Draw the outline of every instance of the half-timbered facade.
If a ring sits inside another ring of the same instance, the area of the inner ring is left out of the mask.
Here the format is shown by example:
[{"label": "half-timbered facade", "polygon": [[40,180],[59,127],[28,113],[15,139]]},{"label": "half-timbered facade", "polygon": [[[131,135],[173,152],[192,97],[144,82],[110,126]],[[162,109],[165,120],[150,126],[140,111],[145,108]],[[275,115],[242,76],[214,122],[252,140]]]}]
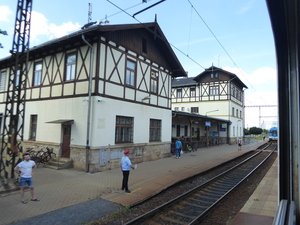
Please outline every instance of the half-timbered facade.
[{"label": "half-timbered facade", "polygon": [[[73,164],[76,169],[86,170],[93,172],[109,169],[117,166],[124,150],[130,150],[131,158],[136,162],[152,160],[168,156],[170,152],[172,111],[171,110],[171,78],[187,76],[185,72],[168,43],[158,24],[154,23],[122,25],[96,25],[61,38],[43,44],[30,49],[26,93],[26,104],[24,130],[24,147],[39,146],[47,146],[52,147],[57,155],[73,159]],[[0,112],[4,111],[7,92],[6,87],[9,73],[10,57],[0,60],[0,97],[1,101]]]},{"label": "half-timbered facade", "polygon": [[[213,128],[210,128],[209,135],[213,135],[218,137],[227,143],[235,143],[238,137],[243,136],[244,112],[244,88],[248,87],[234,74],[217,67],[213,66],[195,77],[184,78],[180,79],[174,79],[172,82],[172,110],[203,115],[208,122],[211,117],[222,119],[231,122],[228,124],[221,123]],[[198,133],[194,133],[193,135],[195,136]],[[206,135],[204,131],[204,136]]]}]

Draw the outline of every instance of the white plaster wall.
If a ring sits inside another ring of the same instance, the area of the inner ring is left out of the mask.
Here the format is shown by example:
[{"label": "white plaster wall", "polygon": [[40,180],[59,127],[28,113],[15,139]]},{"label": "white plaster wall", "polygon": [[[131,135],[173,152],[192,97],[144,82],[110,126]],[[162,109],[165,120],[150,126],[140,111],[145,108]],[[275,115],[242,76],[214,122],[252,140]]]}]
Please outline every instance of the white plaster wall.
[{"label": "white plaster wall", "polygon": [[85,145],[86,136],[87,112],[88,102],[83,100],[88,98],[66,98],[68,99],[50,100],[42,101],[26,102],[26,108],[24,130],[24,138],[25,140],[29,138],[30,122],[30,115],[38,115],[37,132],[36,141],[44,141],[57,143],[61,143],[61,124],[55,123],[46,123],[48,122],[57,120],[61,119],[74,120],[74,124],[72,124],[71,137],[71,144]]},{"label": "white plaster wall", "polygon": [[[162,109],[154,107],[151,107],[145,104],[138,104],[110,99],[95,97],[93,101],[94,106],[93,111],[94,111],[93,118],[94,123],[92,124],[91,137],[91,145],[95,147],[111,145],[115,145],[115,130],[116,116],[134,117],[134,132],[133,141],[135,144],[140,143],[149,143],[149,132],[150,118],[153,119],[161,120],[162,124],[161,137],[161,142],[166,142],[170,141],[171,135],[171,110]],[[104,102],[98,102],[98,98],[106,101]]]}]

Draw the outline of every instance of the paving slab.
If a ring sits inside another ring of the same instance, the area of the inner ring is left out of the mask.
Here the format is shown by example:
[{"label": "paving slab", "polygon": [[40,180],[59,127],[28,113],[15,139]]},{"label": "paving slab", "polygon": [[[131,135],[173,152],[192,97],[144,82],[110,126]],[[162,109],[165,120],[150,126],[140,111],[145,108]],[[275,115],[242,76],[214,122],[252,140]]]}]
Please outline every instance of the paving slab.
[{"label": "paving slab", "polygon": [[[43,218],[43,224],[67,224],[65,220],[68,214],[72,215],[71,220],[73,224],[82,224],[81,219],[86,218],[86,220],[102,217],[100,212],[108,214],[128,205],[134,205],[150,197],[182,179],[192,176],[199,172],[204,171],[230,159],[238,156],[255,149],[263,143],[262,141],[257,141],[243,146],[242,151],[237,151],[237,146],[233,145],[223,145],[200,149],[197,151],[183,154],[180,159],[176,159],[175,156],[154,161],[139,163],[137,169],[130,172],[129,183],[130,194],[120,190],[122,179],[122,174],[119,168],[97,173],[86,173],[82,171],[77,171],[73,169],[53,170],[47,168],[39,167],[36,171],[33,178],[35,185],[35,190],[36,196],[42,200],[38,202],[29,202],[26,204],[21,204],[21,200],[18,188],[9,192],[0,184],[0,225],[13,223],[17,224],[28,223]],[[28,201],[30,198],[30,194],[27,188],[25,195]],[[87,209],[89,205],[95,207],[95,211]],[[52,217],[56,217],[57,221],[53,223]],[[105,211],[108,207],[111,211]]]}]

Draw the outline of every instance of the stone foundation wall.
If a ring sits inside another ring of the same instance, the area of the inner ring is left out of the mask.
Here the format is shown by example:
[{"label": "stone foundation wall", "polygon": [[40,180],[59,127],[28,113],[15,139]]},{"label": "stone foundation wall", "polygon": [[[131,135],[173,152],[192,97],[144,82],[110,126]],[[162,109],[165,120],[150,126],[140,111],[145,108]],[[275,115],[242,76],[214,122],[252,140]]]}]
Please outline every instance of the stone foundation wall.
[{"label": "stone foundation wall", "polygon": [[[122,157],[125,150],[130,150],[129,157],[133,165],[142,162],[155,160],[171,156],[170,149],[170,143],[157,143],[153,144],[149,143],[143,145],[141,144],[131,144],[124,146],[109,146],[98,148],[99,149],[94,148],[90,149],[89,156],[90,161],[89,166],[89,173],[98,172],[108,170],[115,168],[120,167],[119,162]],[[85,147],[79,146],[71,146],[71,155],[70,157],[73,161],[73,165],[75,169],[80,170],[85,170],[85,165],[86,151]]]}]

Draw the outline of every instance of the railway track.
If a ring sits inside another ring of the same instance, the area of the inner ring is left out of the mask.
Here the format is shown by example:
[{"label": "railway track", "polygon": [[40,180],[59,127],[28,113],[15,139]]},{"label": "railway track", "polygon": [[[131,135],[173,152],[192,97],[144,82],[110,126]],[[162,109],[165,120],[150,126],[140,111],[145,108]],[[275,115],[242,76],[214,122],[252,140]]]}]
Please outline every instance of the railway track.
[{"label": "railway track", "polygon": [[257,151],[257,153],[244,160],[244,161],[213,178],[193,189],[177,197],[141,216],[131,221],[126,223],[127,225],[140,224],[195,224],[203,219],[213,208],[242,182],[264,163],[276,149],[276,145],[271,143],[263,148]]}]

